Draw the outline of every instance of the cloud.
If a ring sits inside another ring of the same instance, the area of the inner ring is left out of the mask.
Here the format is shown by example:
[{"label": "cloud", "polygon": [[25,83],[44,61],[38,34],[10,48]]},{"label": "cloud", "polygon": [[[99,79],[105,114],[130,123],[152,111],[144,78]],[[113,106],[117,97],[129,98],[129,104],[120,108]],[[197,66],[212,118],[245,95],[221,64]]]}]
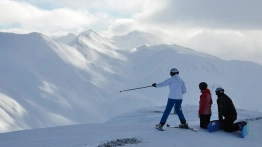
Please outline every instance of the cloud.
[{"label": "cloud", "polygon": [[[251,61],[262,64],[262,43],[260,39],[262,32],[262,31],[243,31],[221,30],[209,30],[207,29],[197,34],[190,39],[180,44],[182,44],[190,48],[193,48],[199,51],[208,53],[219,57],[223,59],[230,60],[242,60]],[[255,36],[260,36],[260,37],[253,37]]]},{"label": "cloud", "polygon": [[41,12],[38,16],[34,17],[30,17],[32,18],[26,20],[21,23],[23,27],[31,27],[39,29],[42,28],[53,28],[58,29],[56,28],[65,29],[71,29],[75,28],[79,26],[89,25],[95,21],[95,18],[87,12],[83,11],[73,11],[69,9],[65,8],[60,8],[62,9],[57,9],[50,11],[41,11]]},{"label": "cloud", "polygon": [[[48,26],[44,29],[53,27],[55,28],[59,25],[64,29],[71,29],[76,27],[91,26],[96,23],[105,23],[110,29],[122,20],[129,19],[133,19],[134,24],[135,23],[140,25],[136,27],[145,28],[152,27],[160,29],[165,28],[173,29],[180,28],[199,28],[228,29],[261,29],[262,25],[262,18],[260,6],[262,5],[262,1],[258,0],[254,0],[251,2],[244,0],[233,0],[229,1],[225,0],[216,1],[204,0],[161,0],[163,1],[155,0],[135,0],[131,1],[115,0],[76,0],[72,1],[58,0],[55,1],[51,0],[28,0],[20,1],[1,0],[0,5],[2,13],[0,14],[1,18],[0,22],[4,25],[9,25],[13,23],[20,23],[23,27],[32,24],[30,28],[39,26],[39,29],[43,24]],[[108,26],[112,25],[111,28]]]},{"label": "cloud", "polygon": [[109,31],[114,32],[115,35],[122,35],[127,34],[127,33],[132,31],[136,29],[136,27],[135,22],[131,19],[120,19],[118,20],[117,20],[110,25],[109,30]]},{"label": "cloud", "polygon": [[227,29],[262,29],[262,20],[261,9],[262,1],[258,0],[249,1],[243,0],[233,0],[229,1],[225,0],[216,1],[204,0],[193,0],[195,1],[187,0],[166,0],[165,7],[162,9],[160,9],[149,15],[143,15],[137,18],[138,19],[146,23],[152,23],[162,25],[182,25],[186,27],[216,28]]},{"label": "cloud", "polygon": [[[49,35],[51,32],[56,33],[57,31],[72,32],[76,33],[78,29],[79,30],[83,30],[90,29],[89,27],[96,24],[103,23],[105,24],[111,22],[114,18],[110,17],[108,14],[100,12],[94,13],[91,14],[89,11],[79,9],[77,10],[69,8],[59,8],[48,10],[41,9],[35,6],[23,1],[18,1],[2,0],[0,3],[0,9],[1,11],[0,16],[0,20],[1,26],[4,26],[1,31],[10,31],[19,30],[16,32],[25,32],[25,30],[31,31],[35,30],[39,32],[48,32]],[[14,23],[16,27],[9,27],[14,25]]]},{"label": "cloud", "polygon": [[153,1],[158,1],[156,0],[143,0],[145,1],[137,0],[128,1],[118,0],[66,0],[68,1],[62,0],[36,0],[24,0],[24,1],[38,6],[39,7],[48,5],[50,6],[59,8],[60,7],[69,7],[73,9],[88,9],[96,11],[121,11],[121,13],[130,12],[130,13],[140,11],[143,9],[145,4],[150,3]]},{"label": "cloud", "polygon": [[39,15],[40,15],[41,11],[37,8],[27,3],[21,2],[16,2],[7,0],[4,0],[0,1],[0,11],[1,9],[0,18],[1,18],[0,21],[1,24],[10,24],[20,22],[25,20],[30,19]]},{"label": "cloud", "polygon": [[151,7],[148,5],[147,9],[140,12],[134,13],[133,18],[128,21],[119,21],[112,24],[111,28],[113,33],[117,33],[125,28],[131,28],[153,32],[161,31],[155,35],[162,33],[169,36],[169,42],[174,43],[200,51],[214,55],[227,60],[244,60],[251,61],[262,64],[262,44],[260,40],[262,33],[262,18],[260,6],[262,5],[262,1],[255,0],[251,2],[243,0],[238,0],[228,1],[224,0],[218,1],[213,1],[197,0],[193,1],[185,0],[166,0],[160,5],[155,7]]}]

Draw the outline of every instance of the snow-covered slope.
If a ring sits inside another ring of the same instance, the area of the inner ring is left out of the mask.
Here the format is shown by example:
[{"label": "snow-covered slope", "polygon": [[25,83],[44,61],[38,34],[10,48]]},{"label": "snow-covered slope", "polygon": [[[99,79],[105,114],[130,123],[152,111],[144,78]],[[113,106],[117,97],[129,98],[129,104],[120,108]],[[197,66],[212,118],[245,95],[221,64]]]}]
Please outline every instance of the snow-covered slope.
[{"label": "snow-covered slope", "polygon": [[[198,84],[203,81],[207,82],[211,91],[213,94],[213,98],[216,99],[216,96],[214,92],[217,87],[223,87],[225,91],[232,99],[237,107],[240,108],[249,109],[262,112],[261,105],[262,105],[260,85],[262,84],[262,78],[259,76],[262,72],[262,66],[251,62],[235,61],[226,61],[210,55],[202,53],[175,45],[157,45],[153,46],[143,46],[131,49],[126,55],[132,61],[133,65],[132,73],[130,73],[131,79],[137,79],[137,84],[132,87],[137,87],[139,83],[147,83],[143,85],[149,85],[154,82],[158,83],[170,77],[169,76],[169,70],[174,67],[180,70],[180,75],[184,80],[187,88],[187,92],[184,97],[184,103],[189,104],[198,104],[200,92],[198,88]],[[140,92],[146,96],[157,101],[158,104],[165,105],[168,92],[168,88],[158,88],[153,90],[149,89]],[[128,93],[127,91],[123,96]]]},{"label": "snow-covered slope", "polygon": [[152,45],[163,44],[164,42],[161,38],[160,36],[155,36],[146,32],[139,31],[135,30],[137,31],[133,31],[125,35],[121,36],[115,36],[111,38],[120,48],[127,49],[135,47],[138,47],[142,45]]},{"label": "snow-covered slope", "polygon": [[[190,126],[199,130],[196,132],[189,130],[170,128],[164,127],[165,131],[159,131],[154,128],[155,124],[158,123],[161,117],[164,107],[149,107],[133,111],[117,117],[103,124],[97,124],[81,125],[57,127],[53,128],[37,129],[0,134],[0,146],[7,147],[41,147],[45,146],[58,147],[70,147],[74,146],[79,147],[99,147],[118,146],[153,147],[157,147],[161,146],[166,147],[171,147],[175,146],[184,147],[201,147],[205,146],[220,147],[222,146],[227,147],[244,147],[248,146],[257,147],[261,147],[262,131],[261,133],[262,125],[262,119],[250,121],[250,131],[246,138],[241,138],[240,132],[229,133],[222,131],[222,130],[214,133],[210,133],[206,130],[199,127],[199,119],[196,114],[199,106],[189,105],[184,105],[183,110],[184,114]],[[239,120],[251,118],[262,118],[261,113],[239,109],[238,108]],[[167,123],[178,126],[179,122],[177,115],[171,115],[169,117]],[[217,118],[217,110],[215,106],[213,106],[213,113],[212,120]]]},{"label": "snow-covered slope", "polygon": [[0,104],[1,108],[0,119],[1,125],[0,130],[1,132],[33,128],[71,124],[103,122],[116,114],[109,111],[113,106],[108,106],[108,102],[115,98],[111,96],[114,91],[118,91],[118,88],[112,87],[112,84],[116,86],[123,83],[118,82],[119,78],[115,73],[122,74],[122,70],[115,66],[123,63],[124,59],[119,57],[111,60],[112,55],[104,54],[96,57],[102,60],[85,57],[85,55],[73,47],[58,43],[46,36],[37,33],[33,33],[24,35],[19,35],[7,33],[0,33],[0,67],[1,71],[0,78]]},{"label": "snow-covered slope", "polygon": [[183,104],[198,104],[200,93],[198,87],[199,82],[204,81],[208,83],[215,100],[214,89],[221,85],[225,89],[227,94],[231,97],[237,108],[242,109],[253,110],[262,112],[261,103],[262,105],[260,86],[262,83],[260,76],[262,73],[262,66],[251,62],[233,61],[225,61],[213,56],[175,45],[161,45],[145,46],[123,50],[109,40],[102,37],[93,31],[89,30],[78,35],[72,46],[67,45],[56,41],[47,36],[41,34],[35,33],[20,35],[8,33],[0,33],[0,116],[0,132],[6,132],[15,130],[73,124],[88,123],[99,123],[104,122],[120,114],[139,108],[151,106],[162,106],[166,104],[168,88],[149,88],[120,93],[119,91],[122,90],[150,85],[155,82],[157,83],[169,78],[169,70],[174,67],[180,69],[180,75],[186,83],[188,92],[185,94]]}]

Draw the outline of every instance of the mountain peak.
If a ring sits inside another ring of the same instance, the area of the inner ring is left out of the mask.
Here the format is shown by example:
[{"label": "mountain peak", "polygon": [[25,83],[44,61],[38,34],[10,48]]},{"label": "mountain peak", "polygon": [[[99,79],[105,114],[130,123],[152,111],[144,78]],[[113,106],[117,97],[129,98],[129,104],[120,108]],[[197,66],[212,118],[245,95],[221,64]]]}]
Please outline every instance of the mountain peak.
[{"label": "mountain peak", "polygon": [[115,36],[111,39],[115,42],[115,44],[121,48],[130,49],[128,48],[138,47],[142,45],[149,45],[164,44],[164,41],[160,38],[149,33],[138,30],[134,30],[134,31],[128,33],[128,34],[121,36]]},{"label": "mountain peak", "polygon": [[76,37],[76,35],[72,33],[69,33],[65,36],[72,37],[72,36]]},{"label": "mountain peak", "polygon": [[71,46],[75,43],[74,42],[77,38],[77,36],[75,34],[71,33],[67,34],[66,36],[62,36],[54,39],[60,42],[68,45]]},{"label": "mountain peak", "polygon": [[96,35],[101,36],[94,31],[90,29],[89,30],[81,32],[79,35],[80,36],[85,36]]}]

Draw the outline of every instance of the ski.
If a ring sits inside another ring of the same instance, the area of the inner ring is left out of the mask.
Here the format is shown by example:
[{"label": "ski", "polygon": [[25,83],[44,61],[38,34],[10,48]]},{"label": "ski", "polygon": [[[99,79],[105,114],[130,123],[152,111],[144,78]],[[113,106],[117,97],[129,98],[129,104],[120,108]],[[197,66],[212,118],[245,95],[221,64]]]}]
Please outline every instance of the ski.
[{"label": "ski", "polygon": [[196,132],[197,130],[197,129],[189,127],[190,128],[181,128],[178,126],[174,126],[167,124],[166,126],[170,128],[175,128],[184,129],[188,129]]}]

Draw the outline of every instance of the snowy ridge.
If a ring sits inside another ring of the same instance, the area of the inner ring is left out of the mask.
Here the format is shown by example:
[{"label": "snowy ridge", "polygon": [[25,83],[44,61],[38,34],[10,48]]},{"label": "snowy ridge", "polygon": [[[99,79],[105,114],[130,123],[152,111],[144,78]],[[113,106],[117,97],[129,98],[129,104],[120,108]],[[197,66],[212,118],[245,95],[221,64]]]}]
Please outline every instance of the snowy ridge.
[{"label": "snowy ridge", "polygon": [[83,32],[78,35],[79,43],[84,43],[87,47],[97,49],[102,48],[100,49],[108,50],[108,48],[113,49],[118,49],[118,48],[114,43],[107,39],[102,37],[98,34],[95,32],[91,30],[90,30]]}]

